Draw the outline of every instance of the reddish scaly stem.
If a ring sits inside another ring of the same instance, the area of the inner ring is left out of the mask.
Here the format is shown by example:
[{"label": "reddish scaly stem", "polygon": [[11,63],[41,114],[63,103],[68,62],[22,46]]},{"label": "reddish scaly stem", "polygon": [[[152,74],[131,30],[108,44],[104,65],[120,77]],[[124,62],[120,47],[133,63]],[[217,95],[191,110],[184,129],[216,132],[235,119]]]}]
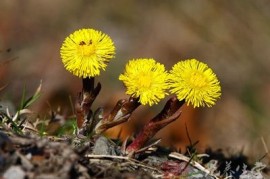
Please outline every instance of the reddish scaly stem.
[{"label": "reddish scaly stem", "polygon": [[180,115],[181,113],[180,109],[181,107],[184,103],[184,101],[180,101],[176,99],[178,98],[173,97],[172,98],[168,100],[168,101],[161,112],[155,117],[148,122],[141,131],[131,144],[126,148],[126,153],[131,154],[137,151],[145,145],[158,131],[177,119]]},{"label": "reddish scaly stem", "polygon": [[140,106],[140,102],[138,100],[140,99],[131,97],[130,96],[129,100],[123,99],[118,101],[114,108],[108,116],[108,117],[105,118],[105,121],[115,121],[120,118],[127,115],[132,113],[136,108]]},{"label": "reddish scaly stem", "polygon": [[92,78],[83,78],[82,80],[83,86],[82,93],[80,93],[75,106],[76,110],[77,124],[78,128],[81,128],[84,122],[86,121],[89,116],[91,109],[92,104],[96,98],[99,93],[101,89],[101,85],[99,82],[95,88],[94,85],[94,77],[90,77]]},{"label": "reddish scaly stem", "polygon": [[125,122],[128,121],[129,118],[132,113],[140,104],[138,100],[138,98],[132,98],[132,97],[128,100],[119,100],[115,107],[114,108],[108,116],[102,120],[100,122],[95,129],[95,131],[98,135],[99,134],[107,130],[108,129]]}]

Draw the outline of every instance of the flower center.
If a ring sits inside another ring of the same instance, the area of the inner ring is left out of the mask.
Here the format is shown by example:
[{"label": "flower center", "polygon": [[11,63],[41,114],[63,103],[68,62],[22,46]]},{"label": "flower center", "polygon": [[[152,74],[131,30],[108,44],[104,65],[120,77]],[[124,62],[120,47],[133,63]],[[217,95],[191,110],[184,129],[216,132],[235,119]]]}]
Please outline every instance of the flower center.
[{"label": "flower center", "polygon": [[202,73],[196,72],[192,72],[194,73],[191,73],[190,81],[189,81],[191,85],[195,88],[201,88],[207,85],[207,80],[206,76]]},{"label": "flower center", "polygon": [[88,44],[84,41],[82,41],[79,43],[78,50],[79,54],[81,54],[83,56],[90,56],[94,54],[96,49],[95,46],[95,44],[94,46],[91,39]]},{"label": "flower center", "polygon": [[142,74],[137,78],[139,78],[138,81],[138,86],[141,88],[147,89],[148,88],[151,86],[151,79],[152,79],[150,75],[148,74]]}]

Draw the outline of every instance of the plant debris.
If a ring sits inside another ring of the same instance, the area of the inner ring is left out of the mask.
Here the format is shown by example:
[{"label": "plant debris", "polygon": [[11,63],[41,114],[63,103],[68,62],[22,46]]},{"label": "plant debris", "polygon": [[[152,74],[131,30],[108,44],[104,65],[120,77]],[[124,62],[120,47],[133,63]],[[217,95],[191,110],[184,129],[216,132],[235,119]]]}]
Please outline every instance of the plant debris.
[{"label": "plant debris", "polygon": [[[56,138],[40,136],[31,134],[25,135],[19,135],[2,128],[0,134],[0,173],[5,179],[15,178],[85,178],[170,178],[174,177],[191,178],[213,179],[222,178],[221,174],[217,175],[217,171],[211,172],[209,168],[205,168],[206,164],[201,164],[182,154],[165,149],[161,147],[157,147],[155,151],[141,155],[137,158],[131,158],[121,154],[121,147],[111,140],[103,136],[88,139],[88,140],[76,138],[77,142],[73,139],[69,138]],[[261,173],[257,171],[256,178],[263,178]],[[250,175],[255,176],[255,171],[249,170]],[[248,170],[242,174],[248,175]]]}]

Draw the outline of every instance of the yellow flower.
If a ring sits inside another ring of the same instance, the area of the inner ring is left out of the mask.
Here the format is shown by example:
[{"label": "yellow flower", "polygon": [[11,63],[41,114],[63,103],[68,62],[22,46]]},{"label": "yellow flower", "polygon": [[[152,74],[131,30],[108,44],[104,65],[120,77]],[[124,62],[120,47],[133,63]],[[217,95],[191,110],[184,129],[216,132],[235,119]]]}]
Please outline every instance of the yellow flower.
[{"label": "yellow flower", "polygon": [[189,106],[190,102],[194,107],[205,106],[205,105],[209,107],[213,106],[218,98],[221,96],[221,90],[220,83],[216,76],[210,68],[205,64],[194,59],[188,59],[190,60],[181,61],[174,65],[169,75],[169,85],[171,89],[170,91],[177,95],[178,100],[185,100]]},{"label": "yellow flower", "polygon": [[109,36],[98,31],[91,29],[81,29],[76,31],[67,37],[64,41],[60,50],[60,54],[64,65],[66,69],[75,75],[83,78],[92,77],[96,76],[100,74],[100,69],[105,70],[105,68],[110,59],[114,57],[115,51],[115,47],[113,42]]},{"label": "yellow flower", "polygon": [[168,88],[167,81],[168,74],[165,69],[164,65],[157,62],[153,59],[134,59],[129,61],[125,68],[125,72],[119,76],[119,80],[123,81],[123,82],[127,89],[126,93],[132,97],[139,98],[139,102],[144,105],[148,104],[151,106],[154,104],[158,103],[161,99],[165,97],[166,93],[166,89]]}]

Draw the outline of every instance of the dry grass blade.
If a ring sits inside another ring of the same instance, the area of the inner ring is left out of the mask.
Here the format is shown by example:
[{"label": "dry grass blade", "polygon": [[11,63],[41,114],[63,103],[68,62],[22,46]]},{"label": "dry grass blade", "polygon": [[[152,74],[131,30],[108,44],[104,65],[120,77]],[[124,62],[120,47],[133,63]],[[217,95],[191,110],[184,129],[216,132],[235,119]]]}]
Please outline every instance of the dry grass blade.
[{"label": "dry grass blade", "polygon": [[23,110],[19,110],[12,119],[13,121],[17,121],[15,120],[17,119],[19,115],[25,114],[29,114],[33,113],[31,110],[27,109],[21,109]]},{"label": "dry grass blade", "polygon": [[147,168],[156,172],[161,173],[163,172],[161,171],[156,168],[146,165],[141,162],[131,158],[127,156],[128,157],[124,156],[120,156],[108,155],[99,155],[87,154],[89,155],[85,155],[85,157],[93,159],[117,159],[124,160],[129,162],[133,165],[134,165]]},{"label": "dry grass blade", "polygon": [[7,87],[9,85],[7,84],[5,85],[1,87],[0,86],[0,91],[1,91]]},{"label": "dry grass blade", "polygon": [[210,171],[202,166],[202,165],[195,161],[191,161],[190,158],[183,155],[179,153],[173,152],[169,154],[169,158],[170,157],[183,161],[184,161],[188,163],[194,167],[206,173],[206,174],[211,176],[215,178],[215,179],[219,179],[218,177],[213,175]]},{"label": "dry grass blade", "polygon": [[260,162],[263,158],[267,157],[270,159],[269,151],[266,143],[263,137],[261,137],[261,141],[263,145],[265,151],[265,155],[264,153],[263,157],[262,156],[259,160]]},{"label": "dry grass blade", "polygon": [[153,149],[153,147],[158,145],[161,141],[161,139],[159,139],[155,141],[147,146],[140,149],[136,151],[135,152],[135,153],[139,153],[149,150]]}]

